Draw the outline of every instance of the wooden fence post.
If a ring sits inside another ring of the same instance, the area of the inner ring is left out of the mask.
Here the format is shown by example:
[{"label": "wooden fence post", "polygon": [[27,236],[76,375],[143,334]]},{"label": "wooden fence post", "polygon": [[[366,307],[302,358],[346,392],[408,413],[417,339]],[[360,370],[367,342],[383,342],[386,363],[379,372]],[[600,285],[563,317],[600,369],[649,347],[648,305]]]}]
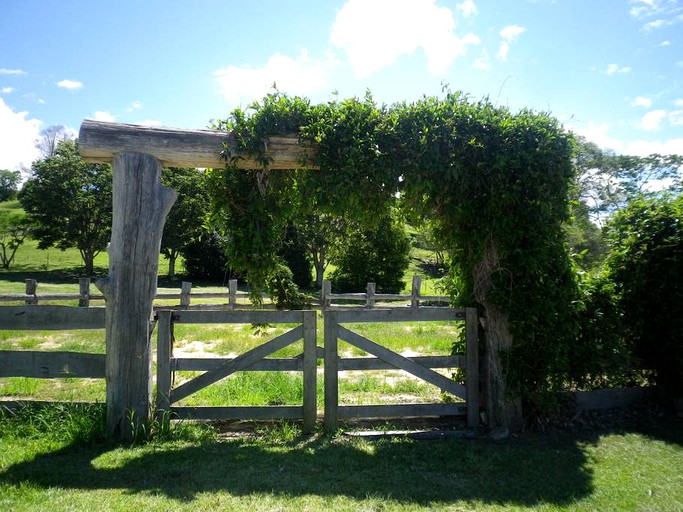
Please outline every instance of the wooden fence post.
[{"label": "wooden fence post", "polygon": [[231,279],[228,284],[229,284],[229,307],[232,311],[236,308],[237,302],[237,298],[236,296],[238,288],[238,281],[235,279]]},{"label": "wooden fence post", "polygon": [[130,152],[120,152],[113,159],[113,216],[111,242],[109,248],[109,276],[95,282],[106,298],[106,383],[107,427],[112,434],[123,439],[134,439],[140,426],[148,423],[152,401],[152,370],[151,341],[153,302],[156,293],[159,253],[165,220],[177,196],[175,192],[161,184],[162,165],[152,155]]},{"label": "wooden fence post", "polygon": [[414,275],[412,280],[411,301],[411,308],[418,308],[420,304],[419,298],[421,293],[422,276]]},{"label": "wooden fence post", "polygon": [[327,433],[332,433],[336,431],[338,427],[338,370],[339,366],[338,355],[338,330],[337,317],[335,311],[324,311],[324,399],[325,407],[324,428]]},{"label": "wooden fence post", "polygon": [[303,343],[303,433],[314,433],[317,417],[317,356],[316,333],[317,311],[303,311],[303,330],[304,330]]},{"label": "wooden fence post", "polygon": [[79,300],[79,307],[89,307],[90,303],[90,278],[84,277],[86,278],[79,278],[79,294],[81,297]]},{"label": "wooden fence post", "polygon": [[325,279],[322,284],[321,297],[321,307],[323,310],[331,306],[331,300],[329,297],[331,294],[331,281]]},{"label": "wooden fence post", "polygon": [[192,282],[181,282],[181,292],[180,307],[189,307],[191,299],[190,297],[192,286]]},{"label": "wooden fence post", "polygon": [[38,300],[36,296],[38,283],[35,279],[25,279],[25,294],[34,296],[31,298],[27,298],[24,302],[28,305],[33,305],[38,304]]},{"label": "wooden fence post", "polygon": [[478,329],[479,325],[478,318],[478,312],[476,308],[466,308],[465,312],[466,316],[466,384],[467,424],[469,428],[476,428],[479,424],[479,409],[480,405],[479,388],[479,364]]},{"label": "wooden fence post", "polygon": [[375,306],[375,294],[376,284],[374,283],[367,283],[366,298],[366,308],[371,309]]},{"label": "wooden fence post", "polygon": [[171,406],[170,399],[171,385],[172,387],[171,374],[170,359],[172,355],[172,311],[168,310],[159,310],[157,313],[158,324],[157,325],[157,368],[156,381],[157,385],[156,406],[157,412],[160,416],[165,411],[169,411]]}]

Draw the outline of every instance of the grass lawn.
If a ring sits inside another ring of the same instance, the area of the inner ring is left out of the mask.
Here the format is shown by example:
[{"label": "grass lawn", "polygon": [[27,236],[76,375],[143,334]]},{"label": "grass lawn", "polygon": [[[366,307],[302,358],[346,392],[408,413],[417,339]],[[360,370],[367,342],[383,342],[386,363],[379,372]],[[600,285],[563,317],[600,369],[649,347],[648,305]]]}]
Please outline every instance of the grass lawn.
[{"label": "grass lawn", "polygon": [[220,438],[195,426],[181,425],[166,438],[135,446],[120,446],[98,437],[92,411],[84,415],[67,408],[56,414],[34,414],[29,418],[0,417],[0,510],[349,510],[404,510],[581,511],[634,510],[677,511],[683,509],[683,421],[664,417],[612,431],[568,433],[527,434],[498,443],[486,439],[422,441],[401,439],[372,441],[345,436],[301,436],[296,426],[282,423],[251,436]]}]

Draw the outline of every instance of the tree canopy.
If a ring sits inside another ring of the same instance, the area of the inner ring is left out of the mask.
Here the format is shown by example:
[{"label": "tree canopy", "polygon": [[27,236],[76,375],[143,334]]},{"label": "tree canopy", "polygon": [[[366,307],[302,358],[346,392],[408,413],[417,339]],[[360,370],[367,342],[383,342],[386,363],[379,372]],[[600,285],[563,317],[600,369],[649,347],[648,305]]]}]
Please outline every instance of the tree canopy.
[{"label": "tree canopy", "polygon": [[21,175],[19,171],[13,171],[2,169],[0,169],[0,202],[8,201],[15,198],[17,193]]},{"label": "tree canopy", "polygon": [[45,249],[53,246],[62,249],[74,247],[78,249],[83,260],[86,274],[92,274],[95,256],[105,249],[110,239],[112,218],[112,174],[110,165],[84,163],[80,157],[76,141],[66,140],[59,143],[54,155],[33,163],[31,176],[25,184],[19,196],[20,202],[34,223],[33,237],[39,241],[38,248]]}]

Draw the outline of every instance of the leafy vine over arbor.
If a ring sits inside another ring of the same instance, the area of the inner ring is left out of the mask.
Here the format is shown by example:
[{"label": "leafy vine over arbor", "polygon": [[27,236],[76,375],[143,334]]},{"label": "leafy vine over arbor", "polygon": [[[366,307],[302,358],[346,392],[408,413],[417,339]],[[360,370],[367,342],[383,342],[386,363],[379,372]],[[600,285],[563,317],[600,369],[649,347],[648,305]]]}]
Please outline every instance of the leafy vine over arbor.
[{"label": "leafy vine over arbor", "polygon": [[[550,115],[525,110],[514,114],[487,101],[471,102],[463,94],[448,92],[444,98],[426,98],[414,103],[380,107],[368,96],[314,106],[306,99],[273,94],[253,105],[250,116],[239,109],[216,127],[231,130],[237,137],[236,151],[262,163],[262,170],[237,171],[240,157],[228,150],[224,154],[228,167],[212,170],[214,217],[229,227],[233,250],[233,264],[256,285],[262,284],[276,264],[277,240],[303,196],[320,211],[371,222],[396,203],[415,221],[430,219],[440,239],[453,255],[452,291],[462,305],[478,304],[485,321],[484,387],[490,424],[518,428],[522,422],[521,396],[538,406],[566,374],[573,328],[571,303],[576,297],[576,285],[565,243],[562,223],[569,217],[568,188],[573,176],[571,136]],[[266,137],[297,132],[302,146],[315,145],[314,162],[320,170],[313,173],[268,173]]]}]

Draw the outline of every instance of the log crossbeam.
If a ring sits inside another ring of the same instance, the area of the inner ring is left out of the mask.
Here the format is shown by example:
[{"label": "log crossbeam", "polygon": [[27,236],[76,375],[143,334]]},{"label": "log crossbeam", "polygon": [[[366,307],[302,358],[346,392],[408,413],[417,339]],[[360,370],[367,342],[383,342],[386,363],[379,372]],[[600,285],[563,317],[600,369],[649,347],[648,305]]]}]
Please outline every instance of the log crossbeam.
[{"label": "log crossbeam", "polygon": [[[103,122],[92,120],[84,120],[79,130],[79,148],[83,161],[94,163],[111,163],[118,152],[134,152],[152,155],[165,167],[183,167],[206,168],[223,167],[226,163],[225,152],[236,158],[237,167],[243,169],[262,169],[263,165],[259,160],[240,153],[237,148],[237,139],[232,132],[209,130],[194,130]],[[268,168],[272,170],[315,169],[312,147],[300,143],[296,134],[269,137],[264,141],[265,155],[269,163]]]}]

